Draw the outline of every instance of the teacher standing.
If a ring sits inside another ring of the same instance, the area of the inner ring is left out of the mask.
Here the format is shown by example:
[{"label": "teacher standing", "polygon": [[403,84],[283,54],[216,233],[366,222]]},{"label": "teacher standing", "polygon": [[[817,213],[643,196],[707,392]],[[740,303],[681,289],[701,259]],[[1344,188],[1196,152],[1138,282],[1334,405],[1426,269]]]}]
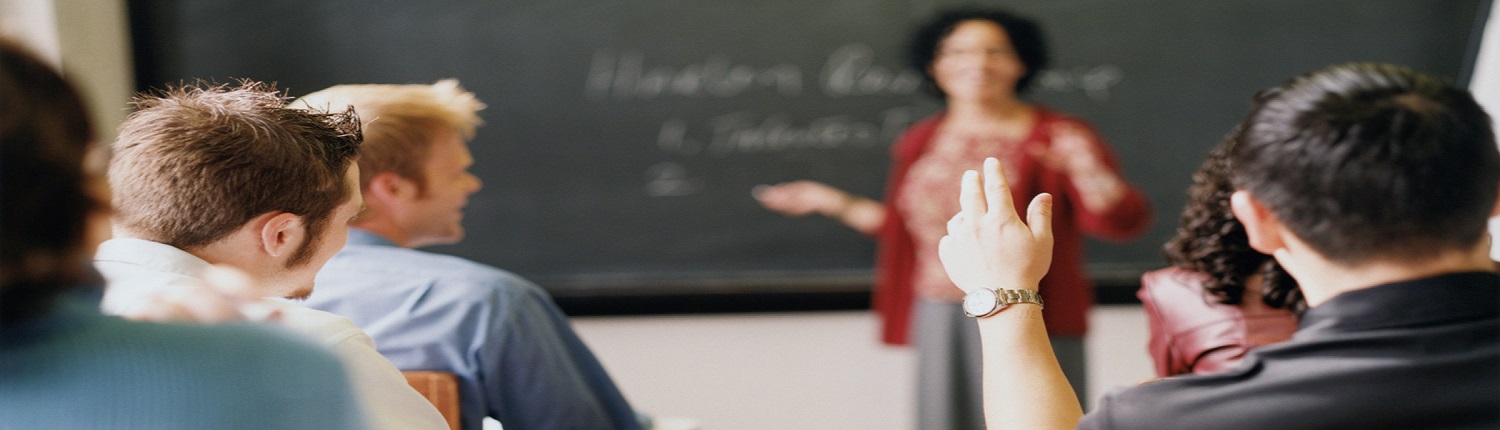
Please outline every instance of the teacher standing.
[{"label": "teacher standing", "polygon": [[977,326],[960,310],[961,291],[949,280],[936,251],[949,219],[958,211],[958,180],[965,170],[977,169],[985,157],[996,157],[1004,163],[1015,201],[1027,201],[1043,191],[1057,196],[1054,206],[1055,247],[1052,267],[1040,286],[1048,332],[1065,373],[1081,399],[1086,385],[1084,347],[1088,312],[1094,302],[1092,283],[1083,269],[1083,235],[1121,242],[1137,236],[1150,224],[1150,207],[1142,193],[1122,178],[1113,154],[1087,122],[1018,98],[1049,60],[1040,28],[1031,20],[1000,10],[963,9],[944,12],[917,30],[910,45],[911,66],[923,71],[931,90],[946,101],[946,109],[909,127],[892,149],[893,163],[884,199],[876,202],[818,182],[796,181],[759,189],[755,195],[766,208],[790,215],[824,214],[879,240],[873,308],[883,317],[883,341],[893,344],[915,343],[918,351],[919,427],[923,429],[984,429],[980,389],[980,348]]}]

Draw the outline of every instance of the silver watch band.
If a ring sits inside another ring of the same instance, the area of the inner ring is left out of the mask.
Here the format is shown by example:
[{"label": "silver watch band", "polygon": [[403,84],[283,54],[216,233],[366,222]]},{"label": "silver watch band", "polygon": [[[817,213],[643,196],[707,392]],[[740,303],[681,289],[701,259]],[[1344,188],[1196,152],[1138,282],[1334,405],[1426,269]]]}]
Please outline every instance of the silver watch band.
[{"label": "silver watch band", "polygon": [[1001,303],[1008,305],[1019,303],[1033,303],[1039,305],[1039,307],[1045,307],[1044,303],[1039,293],[1033,290],[1017,289],[1001,289],[996,291]]}]

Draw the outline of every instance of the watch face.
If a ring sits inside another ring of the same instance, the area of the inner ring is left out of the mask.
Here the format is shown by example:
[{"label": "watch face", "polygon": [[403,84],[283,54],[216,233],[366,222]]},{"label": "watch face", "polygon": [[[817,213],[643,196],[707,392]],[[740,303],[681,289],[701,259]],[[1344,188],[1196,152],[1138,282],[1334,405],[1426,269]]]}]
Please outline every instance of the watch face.
[{"label": "watch face", "polygon": [[987,315],[994,311],[998,303],[998,297],[995,291],[989,289],[981,288],[969,292],[963,299],[962,306],[966,314],[974,317]]}]

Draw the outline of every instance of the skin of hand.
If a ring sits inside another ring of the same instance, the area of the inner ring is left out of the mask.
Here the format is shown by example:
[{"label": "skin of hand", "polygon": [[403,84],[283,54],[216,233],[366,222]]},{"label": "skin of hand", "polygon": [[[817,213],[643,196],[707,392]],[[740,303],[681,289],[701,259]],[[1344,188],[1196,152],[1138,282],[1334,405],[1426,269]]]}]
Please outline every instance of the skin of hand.
[{"label": "skin of hand", "polygon": [[752,194],[765,208],[791,216],[803,216],[815,213],[836,217],[849,203],[850,197],[842,191],[820,182],[800,180],[774,185],[757,187]]},{"label": "skin of hand", "polygon": [[939,241],[939,256],[950,277],[958,287],[967,292],[978,288],[1037,289],[1040,280],[1048,271],[1052,258],[1053,238],[1051,226],[1052,196],[1045,193],[1037,195],[1028,206],[1027,219],[1023,222],[1015,209],[1003,168],[995,157],[984,160],[983,174],[970,170],[962,178],[960,196],[960,211],[947,223],[948,234]]},{"label": "skin of hand", "polygon": [[[940,242],[940,257],[952,280],[966,292],[978,288],[1037,289],[1051,262],[1053,239],[1051,228],[1052,196],[1042,193],[1030,202],[1024,223],[1016,212],[1002,167],[995,158],[985,160],[982,174],[971,171],[965,173],[960,192],[961,211],[948,223],[948,234]],[[1017,304],[991,316],[978,319],[983,361],[983,398],[987,428],[996,430],[1015,429],[1070,429],[1076,427],[1082,415],[1082,409],[1051,348],[1044,324],[1041,307],[1033,304]]]},{"label": "skin of hand", "polygon": [[[121,316],[135,321],[178,322],[212,324],[253,320],[266,320],[279,318],[279,311],[260,312],[257,307],[262,299],[253,290],[251,277],[237,270],[221,266],[211,266],[203,275],[204,283],[182,286],[161,291],[149,298],[145,304]],[[249,314],[256,314],[253,319]]]},{"label": "skin of hand", "polygon": [[1125,196],[1126,189],[1123,179],[1105,165],[1095,146],[1085,130],[1075,124],[1062,123],[1052,127],[1052,146],[1048,148],[1039,146],[1029,146],[1026,152],[1048,168],[1064,172],[1072,181],[1080,193],[1085,207],[1092,211],[1102,211],[1108,209]]}]

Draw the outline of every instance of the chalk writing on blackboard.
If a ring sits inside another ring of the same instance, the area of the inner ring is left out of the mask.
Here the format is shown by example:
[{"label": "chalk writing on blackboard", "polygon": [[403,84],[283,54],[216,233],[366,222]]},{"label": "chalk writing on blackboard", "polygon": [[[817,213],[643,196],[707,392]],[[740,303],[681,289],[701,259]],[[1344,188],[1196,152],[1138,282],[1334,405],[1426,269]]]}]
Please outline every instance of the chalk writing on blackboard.
[{"label": "chalk writing on blackboard", "polygon": [[695,127],[684,119],[674,118],[664,121],[657,136],[656,148],[667,154],[682,156],[705,156],[721,158],[735,155],[802,150],[870,149],[892,142],[915,118],[919,109],[913,107],[900,107],[884,110],[876,119],[864,119],[846,115],[832,115],[797,123],[782,113],[774,113],[763,116],[749,111],[740,111],[709,118],[705,124]]},{"label": "chalk writing on blackboard", "polygon": [[917,72],[909,69],[895,70],[876,64],[874,49],[864,44],[849,44],[835,50],[830,54],[821,74],[822,93],[831,97],[858,95],[894,94],[901,95],[913,94],[920,86],[923,79]]},{"label": "chalk writing on blackboard", "polygon": [[646,172],[645,195],[652,197],[674,197],[694,194],[703,188],[702,180],[690,177],[685,167],[679,163],[673,162],[661,162],[649,167]]},{"label": "chalk writing on blackboard", "polygon": [[784,95],[796,95],[802,92],[802,74],[799,67],[791,64],[778,64],[767,67],[733,64],[729,58],[721,55],[709,55],[703,62],[679,66],[647,66],[645,54],[638,50],[626,50],[619,52],[607,49],[598,49],[593,55],[585,87],[586,94],[592,100],[648,100],[664,96],[693,97],[732,97],[754,89],[768,89]]},{"label": "chalk writing on blackboard", "polygon": [[1090,100],[1098,104],[1104,104],[1109,101],[1110,90],[1125,78],[1121,67],[1109,64],[1084,67],[1074,67],[1060,70],[1054,69],[1045,70],[1037,76],[1036,81],[1042,90],[1057,93],[1069,93],[1080,90],[1084,92]]},{"label": "chalk writing on blackboard", "polygon": [[[624,103],[645,102],[665,97],[694,98],[730,98],[762,93],[787,98],[802,96],[807,82],[805,70],[817,68],[818,95],[832,99],[866,96],[912,95],[922,88],[922,76],[914,70],[886,65],[871,46],[857,42],[836,47],[819,64],[805,67],[788,61],[766,65],[739,64],[727,55],[707,55],[699,62],[651,65],[648,53],[639,49],[595,49],[591,56],[584,91],[595,102]],[[735,111],[691,120],[684,116],[674,116],[661,122],[654,145],[665,156],[725,158],[742,155],[811,150],[875,150],[893,141],[919,114],[916,107],[899,107],[883,110],[873,118],[837,113],[811,119],[782,112]],[[1123,79],[1121,68],[1108,64],[1042,71],[1038,80],[1040,91],[1063,93],[1080,91],[1097,103],[1108,102],[1110,89]],[[695,180],[683,163],[663,162],[649,166],[645,172],[644,193],[652,197],[676,197],[692,195],[703,190],[702,180]]]},{"label": "chalk writing on blackboard", "polygon": [[[798,96],[804,92],[804,67],[793,63],[782,63],[765,66],[737,64],[725,55],[707,55],[703,61],[684,65],[650,65],[645,53],[638,49],[596,49],[592,56],[585,84],[585,92],[590,99],[619,101],[646,100],[669,96],[684,97],[734,97],[754,91],[770,91],[782,96]],[[864,44],[854,43],[835,48],[820,66],[819,76],[823,94],[833,97],[894,94],[899,95],[912,94],[920,87],[921,78],[915,71],[881,66],[876,61],[874,49]]]}]

